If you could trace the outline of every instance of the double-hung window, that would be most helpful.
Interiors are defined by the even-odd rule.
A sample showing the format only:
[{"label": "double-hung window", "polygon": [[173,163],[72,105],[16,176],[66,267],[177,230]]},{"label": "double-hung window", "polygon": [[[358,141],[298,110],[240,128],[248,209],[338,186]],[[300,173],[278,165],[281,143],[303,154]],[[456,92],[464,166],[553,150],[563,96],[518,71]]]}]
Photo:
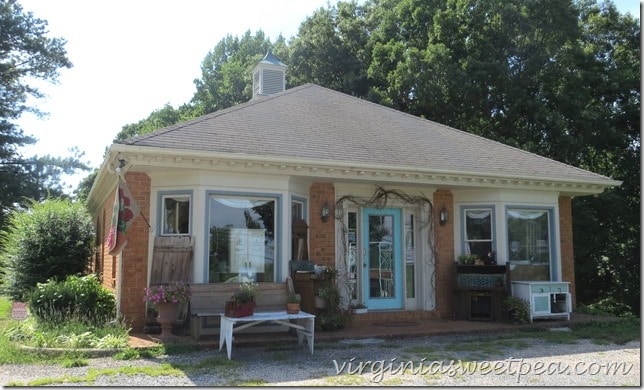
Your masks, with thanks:
[{"label": "double-hung window", "polygon": [[495,249],[494,236],[494,207],[469,207],[463,209],[463,224],[464,228],[463,237],[463,254],[473,254],[478,255],[480,259],[485,259],[489,257]]}]

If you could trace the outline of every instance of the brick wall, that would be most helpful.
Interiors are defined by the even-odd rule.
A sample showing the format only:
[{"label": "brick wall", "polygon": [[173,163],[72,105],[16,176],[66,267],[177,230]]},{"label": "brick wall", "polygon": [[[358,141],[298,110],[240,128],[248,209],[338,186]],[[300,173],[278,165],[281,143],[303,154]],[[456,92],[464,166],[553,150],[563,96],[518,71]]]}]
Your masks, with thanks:
[{"label": "brick wall", "polygon": [[143,300],[143,290],[147,286],[148,264],[148,242],[150,238],[149,228],[146,221],[150,215],[150,192],[151,182],[149,177],[143,173],[132,172],[126,175],[126,181],[132,195],[139,205],[144,218],[139,215],[131,225],[128,243],[123,250],[122,256],[123,264],[122,287],[120,300],[121,304],[121,311],[124,317],[134,330],[141,330],[145,325],[145,304]]},{"label": "brick wall", "polygon": [[562,273],[562,280],[570,282],[570,290],[572,297],[572,302],[574,308],[576,305],[575,277],[574,266],[573,239],[572,216],[572,212],[571,197],[559,197],[559,214],[560,236],[561,259]]},{"label": "brick wall", "polygon": [[[435,240],[436,258],[435,273],[436,303],[435,314],[440,317],[445,318],[452,318],[454,310],[453,305],[453,277],[454,268],[453,263],[455,259],[454,248],[454,223],[453,194],[448,190],[443,190],[439,189],[433,195],[433,216],[435,223]],[[444,207],[449,213],[449,221],[443,226],[439,225],[440,212]]]},{"label": "brick wall", "polygon": [[[140,207],[145,219],[138,215],[130,228],[128,242],[121,253],[123,265],[123,269],[121,295],[116,297],[120,303],[121,313],[127,323],[131,326],[133,331],[141,331],[145,325],[145,304],[143,300],[143,290],[147,285],[148,263],[148,250],[149,230],[146,220],[149,220],[150,210],[150,178],[144,173],[131,172],[126,174],[126,183],[132,195]],[[102,258],[100,262],[103,286],[116,293],[116,287],[118,275],[118,268],[117,256],[112,256],[107,253],[105,237],[101,237],[100,241],[99,254]],[[104,217],[101,230],[103,235],[107,235],[111,226],[112,209],[116,192],[112,192],[100,211]]]},{"label": "brick wall", "polygon": [[[317,264],[335,266],[335,221],[334,217],[335,213],[335,186],[331,183],[315,183],[310,187],[309,234],[309,254],[310,260]],[[326,202],[330,208],[330,214],[327,222],[322,222],[320,216],[322,207]]]}]

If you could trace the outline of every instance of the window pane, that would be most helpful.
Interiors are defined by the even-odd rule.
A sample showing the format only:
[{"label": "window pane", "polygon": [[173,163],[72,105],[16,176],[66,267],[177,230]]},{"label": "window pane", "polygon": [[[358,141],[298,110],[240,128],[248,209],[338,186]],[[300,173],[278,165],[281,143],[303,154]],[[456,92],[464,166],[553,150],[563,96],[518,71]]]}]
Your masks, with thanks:
[{"label": "window pane", "polygon": [[210,197],[209,282],[231,282],[238,283],[246,281],[260,282],[267,281],[274,281],[275,255],[275,201],[266,199],[227,197]]},{"label": "window pane", "polygon": [[509,249],[512,260],[528,260],[532,262],[537,262],[546,263],[550,261],[548,212],[540,210],[508,210],[508,225]]},{"label": "window pane", "polygon": [[303,203],[299,201],[292,201],[291,205],[292,209],[291,213],[292,219],[293,220],[300,219],[304,219],[304,212]]},{"label": "window pane", "polygon": [[478,255],[480,259],[487,259],[489,255],[493,252],[493,245],[492,226],[493,222],[492,217],[493,216],[492,209],[485,209],[468,209],[464,211],[465,223],[464,253]]},{"label": "window pane", "polygon": [[163,197],[163,235],[189,234],[190,220],[190,200],[189,196],[172,196],[172,197]]},{"label": "window pane", "polygon": [[508,236],[508,251],[511,261],[518,262],[512,271],[511,278],[518,280],[550,280],[551,276],[550,267],[551,242],[549,238],[549,214],[548,210],[516,209],[507,210]]},{"label": "window pane", "polygon": [[468,210],[466,213],[466,240],[492,240],[491,217],[491,212],[488,210]]}]

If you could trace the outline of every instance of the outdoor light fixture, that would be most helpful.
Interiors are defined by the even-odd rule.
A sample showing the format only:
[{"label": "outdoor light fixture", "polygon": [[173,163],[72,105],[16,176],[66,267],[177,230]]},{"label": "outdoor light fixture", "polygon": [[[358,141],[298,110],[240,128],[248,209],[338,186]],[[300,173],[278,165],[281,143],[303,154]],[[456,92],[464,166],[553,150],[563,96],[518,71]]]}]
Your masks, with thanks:
[{"label": "outdoor light fixture", "polygon": [[127,165],[127,161],[123,159],[120,159],[118,160],[119,164],[114,170],[116,173],[120,173],[123,168]]},{"label": "outdoor light fixture", "polygon": [[448,222],[449,218],[449,214],[448,210],[444,207],[443,208],[440,212],[439,221],[441,226],[443,226]]},{"label": "outdoor light fixture", "polygon": [[330,212],[330,207],[328,203],[324,203],[322,206],[321,211],[321,218],[322,222],[326,222],[328,220]]}]

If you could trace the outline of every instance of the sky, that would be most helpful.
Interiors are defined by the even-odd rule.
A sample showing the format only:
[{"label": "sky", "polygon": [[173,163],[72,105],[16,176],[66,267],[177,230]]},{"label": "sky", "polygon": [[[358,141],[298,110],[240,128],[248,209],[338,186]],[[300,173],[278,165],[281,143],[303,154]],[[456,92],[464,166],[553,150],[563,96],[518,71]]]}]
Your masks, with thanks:
[{"label": "sky", "polygon": [[[100,167],[106,149],[124,125],[135,123],[148,117],[151,112],[169,104],[176,108],[191,99],[196,89],[193,81],[201,77],[200,65],[205,56],[226,34],[240,37],[249,29],[252,34],[261,29],[273,43],[280,34],[288,40],[297,34],[300,24],[317,9],[328,6],[327,0],[111,0],[107,1],[67,0],[18,0],[24,11],[48,22],[49,37],[65,38],[68,57],[74,66],[70,69],[61,69],[57,84],[37,84],[47,97],[29,102],[48,114],[45,118],[40,119],[25,113],[18,123],[27,135],[34,136],[39,142],[21,150],[25,156],[37,155],[68,156],[70,147],[77,147],[86,154],[81,158],[93,168]],[[638,0],[619,0],[614,2],[622,13],[629,12],[639,19],[640,12]],[[87,172],[83,172],[64,180],[74,189]]]}]

